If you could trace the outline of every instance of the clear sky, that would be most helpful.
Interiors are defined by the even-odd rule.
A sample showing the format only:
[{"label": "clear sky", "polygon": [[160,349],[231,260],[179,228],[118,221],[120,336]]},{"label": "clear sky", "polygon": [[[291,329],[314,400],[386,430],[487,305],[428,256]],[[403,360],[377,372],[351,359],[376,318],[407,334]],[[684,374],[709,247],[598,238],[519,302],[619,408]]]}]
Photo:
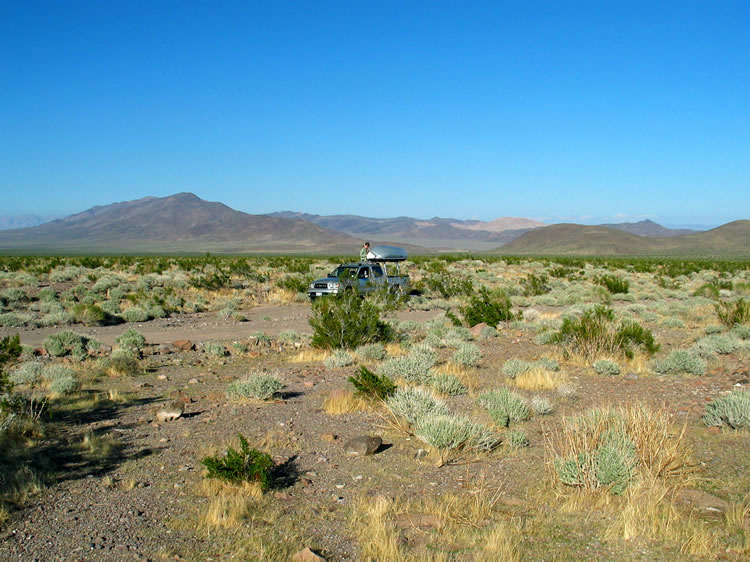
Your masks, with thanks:
[{"label": "clear sky", "polygon": [[622,222],[650,218],[663,224],[717,224],[750,217],[750,1],[595,1],[591,2],[348,0],[239,2],[172,0],[0,0],[0,215],[63,215],[114,202],[186,191],[252,214],[291,210],[313,213],[492,219],[501,216],[523,216],[551,222]]}]

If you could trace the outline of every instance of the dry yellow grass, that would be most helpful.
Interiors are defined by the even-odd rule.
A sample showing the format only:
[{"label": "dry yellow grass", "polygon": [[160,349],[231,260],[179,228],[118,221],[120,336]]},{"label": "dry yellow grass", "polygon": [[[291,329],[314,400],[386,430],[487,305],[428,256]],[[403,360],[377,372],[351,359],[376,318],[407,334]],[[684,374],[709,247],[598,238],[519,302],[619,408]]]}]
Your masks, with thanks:
[{"label": "dry yellow grass", "polygon": [[207,527],[231,528],[238,525],[249,516],[255,503],[263,496],[259,483],[243,483],[239,485],[233,485],[214,479],[204,479],[201,484],[201,492],[206,496],[211,498],[207,509],[200,522]]},{"label": "dry yellow grass", "polygon": [[436,367],[434,370],[438,373],[452,375],[456,376],[468,389],[469,393],[473,395],[479,384],[479,375],[477,369],[470,369],[450,361]]},{"label": "dry yellow grass", "polygon": [[325,412],[331,415],[337,415],[359,411],[363,411],[367,409],[367,401],[361,397],[357,396],[349,389],[336,389],[327,397],[324,403],[324,408]]},{"label": "dry yellow grass", "polygon": [[385,349],[388,357],[394,357],[404,355],[408,352],[398,343],[392,343],[385,344]]},{"label": "dry yellow grass", "polygon": [[535,368],[520,375],[515,378],[515,385],[519,388],[527,390],[555,390],[561,386],[569,382],[568,376],[564,372],[558,371],[551,371],[541,368]]},{"label": "dry yellow grass", "polygon": [[266,298],[267,303],[272,304],[290,304],[295,302],[296,296],[296,292],[291,290],[287,290],[277,287],[269,291]]},{"label": "dry yellow grass", "polygon": [[288,362],[295,363],[303,363],[320,362],[325,360],[330,355],[329,351],[320,349],[311,348],[302,350],[290,358]]}]

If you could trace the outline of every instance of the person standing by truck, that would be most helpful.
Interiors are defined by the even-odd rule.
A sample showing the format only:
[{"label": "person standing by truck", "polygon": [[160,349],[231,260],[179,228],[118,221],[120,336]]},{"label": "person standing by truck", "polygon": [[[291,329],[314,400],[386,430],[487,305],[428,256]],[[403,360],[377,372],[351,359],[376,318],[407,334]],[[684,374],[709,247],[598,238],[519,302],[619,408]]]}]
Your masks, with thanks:
[{"label": "person standing by truck", "polygon": [[370,249],[370,243],[366,241],[360,250],[360,261],[363,261],[362,262],[367,260],[367,255]]}]

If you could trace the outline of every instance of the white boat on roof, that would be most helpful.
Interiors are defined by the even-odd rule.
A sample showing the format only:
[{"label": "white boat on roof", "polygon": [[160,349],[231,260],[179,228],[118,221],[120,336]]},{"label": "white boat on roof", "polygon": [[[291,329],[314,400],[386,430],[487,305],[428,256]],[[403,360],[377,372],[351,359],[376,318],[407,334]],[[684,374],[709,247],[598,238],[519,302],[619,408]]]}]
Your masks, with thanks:
[{"label": "white boat on roof", "polygon": [[367,259],[373,261],[394,261],[392,262],[405,261],[407,258],[407,253],[403,248],[392,246],[382,245],[378,245],[370,248],[369,252],[367,254]]}]

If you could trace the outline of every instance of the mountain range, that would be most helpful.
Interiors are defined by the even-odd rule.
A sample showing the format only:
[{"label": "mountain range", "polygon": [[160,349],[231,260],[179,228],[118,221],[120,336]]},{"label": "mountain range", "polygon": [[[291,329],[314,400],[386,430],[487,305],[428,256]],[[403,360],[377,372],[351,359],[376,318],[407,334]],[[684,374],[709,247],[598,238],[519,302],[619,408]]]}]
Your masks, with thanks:
[{"label": "mountain range", "polygon": [[0,231],[0,253],[130,253],[237,253],[356,254],[363,240],[379,243],[394,243],[406,247],[410,254],[464,251],[479,251],[498,254],[543,255],[691,255],[750,256],[750,220],[735,221],[705,232],[669,229],[650,221],[593,226],[570,224],[550,225],[524,218],[503,217],[490,222],[444,218],[421,219],[406,217],[381,219],[350,215],[323,216],[287,211],[263,215],[250,214],[235,210],[221,203],[205,201],[190,193],[180,193],[166,197],[150,197],[95,207],[80,213],[34,226]]}]

